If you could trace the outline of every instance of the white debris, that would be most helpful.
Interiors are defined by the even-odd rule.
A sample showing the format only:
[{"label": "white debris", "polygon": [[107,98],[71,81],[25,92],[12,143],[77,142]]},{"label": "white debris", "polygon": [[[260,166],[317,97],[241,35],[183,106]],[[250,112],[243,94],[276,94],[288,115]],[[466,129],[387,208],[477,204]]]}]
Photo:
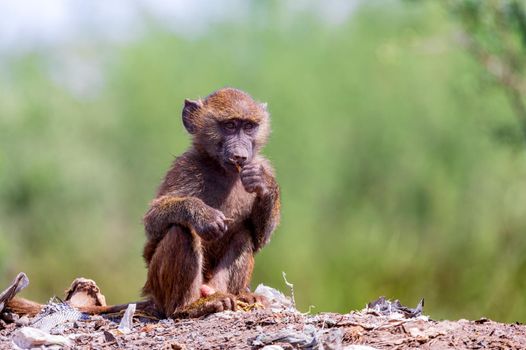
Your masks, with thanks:
[{"label": "white debris", "polygon": [[50,332],[56,328],[57,326],[62,325],[68,322],[77,320],[82,319],[83,315],[81,312],[76,309],[72,308],[69,304],[61,302],[59,303],[55,302],[55,298],[52,298],[39,314],[35,316],[34,320],[31,325],[32,327],[37,328],[46,332]]},{"label": "white debris", "polygon": [[271,311],[278,312],[284,309],[293,309],[293,304],[290,299],[286,297],[283,293],[271,287],[261,284],[259,284],[254,292],[263,296],[267,298],[270,304]]},{"label": "white debris", "polygon": [[30,327],[24,327],[14,332],[12,339],[13,344],[17,347],[21,349],[28,349],[45,346],[51,346],[55,345],[62,346],[71,346],[72,344],[71,340],[63,336],[57,335],[52,335],[46,332],[36,328]]},{"label": "white debris", "polygon": [[364,345],[351,345],[346,347],[342,349],[345,350],[380,350],[378,349],[370,346]]},{"label": "white debris", "polygon": [[289,327],[282,329],[277,332],[265,333],[261,333],[252,341],[252,345],[256,346],[273,345],[274,342],[282,342],[297,346],[297,347],[310,348],[315,348],[319,343],[317,329],[312,325],[306,325],[301,332]]},{"label": "white debris", "polygon": [[122,318],[118,328],[119,331],[124,334],[127,334],[131,332],[133,327],[133,318],[136,308],[136,304],[129,304]]}]

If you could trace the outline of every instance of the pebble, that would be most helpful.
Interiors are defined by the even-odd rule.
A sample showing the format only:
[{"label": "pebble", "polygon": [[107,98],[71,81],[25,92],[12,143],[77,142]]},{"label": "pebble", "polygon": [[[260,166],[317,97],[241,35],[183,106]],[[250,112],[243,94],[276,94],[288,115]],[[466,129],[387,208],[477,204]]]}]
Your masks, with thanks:
[{"label": "pebble", "polygon": [[226,319],[232,319],[233,317],[233,312],[231,311],[223,311],[225,312],[221,312],[211,316],[214,316],[215,318]]},{"label": "pebble", "polygon": [[19,326],[28,326],[30,322],[30,321],[27,315],[25,315],[21,317],[16,321],[16,325]]},{"label": "pebble", "polygon": [[12,323],[15,322],[19,320],[19,318],[18,314],[13,313],[9,312],[5,312],[2,314],[2,318],[8,323]]}]

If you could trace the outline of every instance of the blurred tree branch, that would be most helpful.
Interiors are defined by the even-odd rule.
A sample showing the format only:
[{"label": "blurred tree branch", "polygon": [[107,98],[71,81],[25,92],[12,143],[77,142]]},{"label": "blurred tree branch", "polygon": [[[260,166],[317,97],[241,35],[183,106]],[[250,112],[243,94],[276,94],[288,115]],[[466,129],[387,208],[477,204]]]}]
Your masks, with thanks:
[{"label": "blurred tree branch", "polygon": [[526,80],[524,76],[526,65],[526,21],[525,2],[521,0],[448,0],[443,3],[449,12],[460,21],[463,31],[460,36],[460,42],[485,69],[505,91],[512,107],[518,119],[523,136],[526,142],[526,106],[525,102],[526,88]]}]

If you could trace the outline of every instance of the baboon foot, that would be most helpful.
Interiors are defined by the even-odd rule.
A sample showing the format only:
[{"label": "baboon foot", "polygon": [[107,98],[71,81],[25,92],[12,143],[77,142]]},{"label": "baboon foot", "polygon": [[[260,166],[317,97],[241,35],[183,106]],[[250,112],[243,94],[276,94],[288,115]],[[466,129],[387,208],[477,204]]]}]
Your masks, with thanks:
[{"label": "baboon foot", "polygon": [[175,312],[172,317],[175,318],[196,318],[223,311],[236,311],[237,309],[236,297],[232,294],[220,293],[216,293],[205,297],[201,298],[179,311]]}]

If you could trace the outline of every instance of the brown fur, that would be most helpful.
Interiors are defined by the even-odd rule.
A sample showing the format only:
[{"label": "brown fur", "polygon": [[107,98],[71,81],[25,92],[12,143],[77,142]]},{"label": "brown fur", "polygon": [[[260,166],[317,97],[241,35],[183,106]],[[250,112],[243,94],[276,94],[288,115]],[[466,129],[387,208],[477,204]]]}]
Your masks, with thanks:
[{"label": "brown fur", "polygon": [[[104,298],[96,284],[92,283],[87,290],[82,288],[68,289],[66,292],[65,302],[82,312],[93,315],[98,314],[119,314],[124,312],[127,308],[129,304],[111,305],[112,306],[101,305],[101,297]],[[27,315],[33,317],[41,312],[45,305],[19,297],[14,297],[7,301],[5,307],[6,311],[20,315]],[[163,316],[158,310],[150,300],[146,301],[136,302],[136,314],[141,316],[159,318]],[[75,298],[79,296],[82,298]]]},{"label": "brown fur", "polygon": [[[7,302],[5,307],[6,311],[21,315],[28,315],[29,317],[33,317],[41,312],[45,305],[19,297],[15,297],[8,302]],[[107,306],[93,305],[87,305],[81,306],[79,305],[69,304],[73,307],[84,313],[94,315],[98,315],[121,314],[126,310],[129,304],[123,304]],[[157,309],[151,301],[141,301],[136,303],[136,315],[148,317],[153,317],[160,318],[164,316],[159,313]]]},{"label": "brown fur", "polygon": [[10,312],[20,315],[27,315],[30,317],[37,315],[42,310],[44,306],[42,304],[23,298],[18,297],[14,297],[6,303],[6,309]]},{"label": "brown fur", "polygon": [[[247,291],[254,264],[254,254],[266,244],[279,221],[279,189],[269,162],[258,153],[267,140],[270,128],[266,105],[255,102],[248,94],[236,89],[226,88],[217,91],[202,101],[186,100],[183,112],[183,123],[193,138],[193,147],[175,160],[160,186],[157,194],[144,218],[147,239],[143,255],[148,267],[148,276],[142,292],[152,299],[159,311],[167,317],[178,311],[185,310],[200,297],[199,288],[204,283],[227,296],[222,303],[213,303],[227,307],[232,304],[223,302],[231,295],[239,295]],[[218,123],[229,120],[251,121],[258,124],[257,131],[250,140],[253,154],[240,174],[222,165],[224,155],[218,155],[216,151],[225,140]],[[223,232],[224,224],[229,227]]]}]

